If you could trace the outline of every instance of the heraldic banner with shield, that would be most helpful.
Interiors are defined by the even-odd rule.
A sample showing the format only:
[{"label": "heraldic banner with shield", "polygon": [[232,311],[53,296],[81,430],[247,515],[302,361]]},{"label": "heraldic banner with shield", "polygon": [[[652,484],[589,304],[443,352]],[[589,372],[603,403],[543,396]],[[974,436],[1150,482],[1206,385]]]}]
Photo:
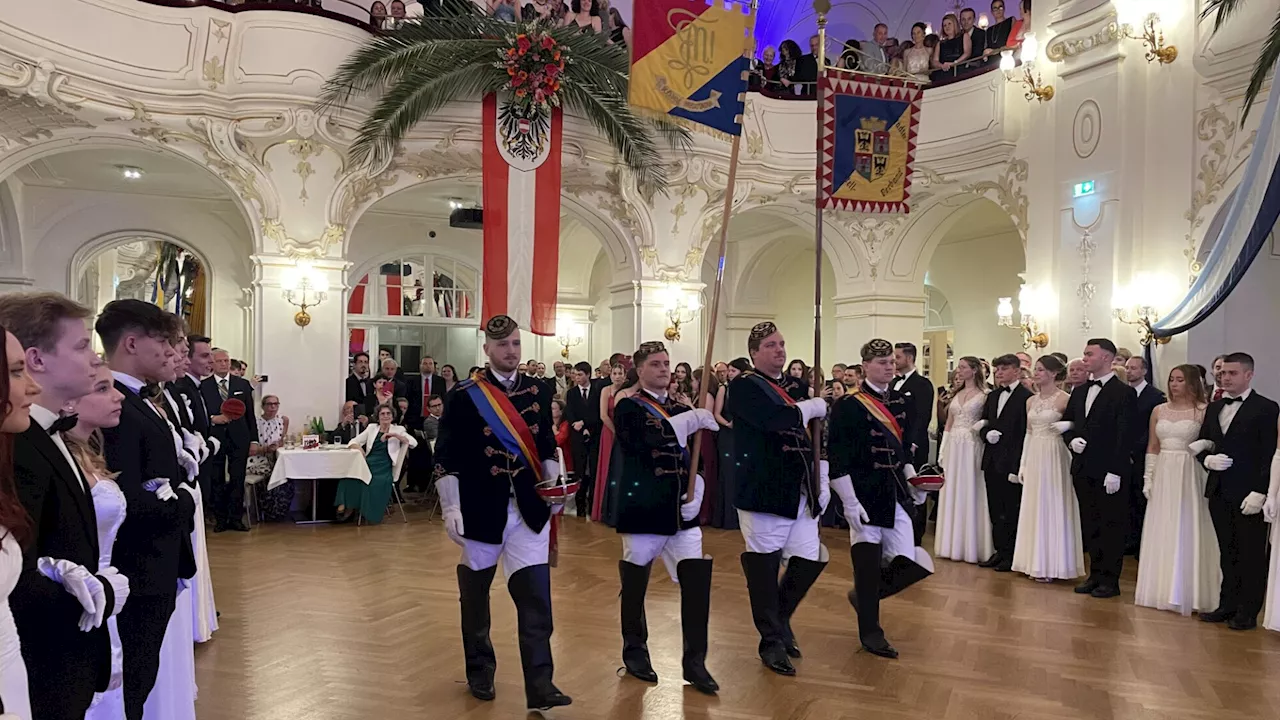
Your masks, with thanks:
[{"label": "heraldic banner with shield", "polygon": [[869,213],[907,213],[922,93],[919,87],[890,78],[853,75],[847,78],[823,75],[819,108],[821,132],[818,140],[819,180],[818,204],[822,207]]}]

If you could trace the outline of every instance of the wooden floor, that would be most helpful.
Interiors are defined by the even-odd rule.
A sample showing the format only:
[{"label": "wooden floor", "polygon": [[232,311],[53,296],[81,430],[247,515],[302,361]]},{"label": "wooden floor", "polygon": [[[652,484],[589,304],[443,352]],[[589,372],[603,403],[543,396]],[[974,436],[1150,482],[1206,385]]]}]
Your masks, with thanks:
[{"label": "wooden floor", "polygon": [[[1129,562],[1123,598],[1100,601],[1075,595],[1068,584],[1041,585],[1022,577],[940,560],[936,575],[883,605],[883,624],[903,658],[890,662],[859,651],[854,616],[844,596],[851,582],[846,533],[824,532],[833,559],[792,622],[805,655],[794,678],[778,677],[760,666],[740,562],[742,543],[738,532],[707,531],[706,548],[716,559],[708,666],[723,688],[718,698],[703,697],[681,683],[678,588],[655,566],[648,599],[651,655],[662,681],[654,687],[614,675],[620,664],[616,566],[620,543],[611,529],[566,517],[560,567],[553,571],[557,684],[575,703],[547,716],[568,719],[714,718],[728,720],[948,719],[999,720],[1038,718],[1265,720],[1280,718],[1280,632],[1242,632],[1132,605],[1133,568]],[[210,555],[222,625],[212,641],[196,649],[200,720],[358,720],[519,718],[525,714],[512,604],[499,579],[494,586],[492,637],[499,661],[496,702],[478,703],[467,694],[463,678],[455,570],[457,552],[438,523],[411,513],[408,526],[395,519],[377,527],[272,525],[244,534],[211,535]]]}]

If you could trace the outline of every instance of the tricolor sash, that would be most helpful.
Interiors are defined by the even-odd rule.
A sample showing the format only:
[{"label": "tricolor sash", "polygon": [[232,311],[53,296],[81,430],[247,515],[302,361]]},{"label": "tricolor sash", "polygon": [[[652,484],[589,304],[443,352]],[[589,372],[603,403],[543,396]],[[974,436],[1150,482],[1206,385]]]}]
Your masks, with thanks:
[{"label": "tricolor sash", "polygon": [[[672,415],[658,402],[643,393],[637,393],[630,398],[637,402],[651,415],[665,421],[669,421]],[[687,464],[691,462],[690,454],[686,446],[682,451],[683,460]]]},{"label": "tricolor sash", "polygon": [[742,374],[750,378],[755,382],[768,390],[767,394],[769,394],[782,404],[790,406],[794,406],[797,402],[787,394],[780,386],[752,370]]},{"label": "tricolor sash", "polygon": [[534,438],[527,425],[503,390],[478,375],[472,377],[471,382],[464,387],[481,416],[499,439],[506,450],[521,459],[532,472],[535,485],[543,480],[541,463]]},{"label": "tricolor sash", "polygon": [[896,419],[881,400],[866,391],[858,390],[851,396],[865,407],[873,420],[883,427],[886,432],[897,441],[898,446],[902,446],[903,440],[903,431]]}]

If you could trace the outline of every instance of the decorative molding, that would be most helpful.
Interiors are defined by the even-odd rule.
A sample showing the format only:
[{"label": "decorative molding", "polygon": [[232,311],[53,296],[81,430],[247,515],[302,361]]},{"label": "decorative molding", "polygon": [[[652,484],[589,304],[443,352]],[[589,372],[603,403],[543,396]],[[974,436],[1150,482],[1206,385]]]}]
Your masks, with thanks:
[{"label": "decorative molding", "polygon": [[1054,62],[1062,62],[1071,57],[1075,57],[1106,46],[1117,43],[1124,37],[1122,30],[1112,14],[1106,24],[1100,29],[1090,34],[1084,36],[1067,33],[1056,37],[1046,46],[1045,53],[1047,58]]},{"label": "decorative molding", "polygon": [[1102,222],[1106,212],[1106,202],[1099,209],[1098,215],[1092,223],[1087,226],[1082,226],[1076,221],[1074,208],[1071,212],[1071,221],[1074,228],[1082,234],[1077,246],[1077,254],[1080,260],[1081,274],[1081,281],[1076,287],[1076,295],[1079,299],[1081,313],[1079,329],[1086,333],[1092,330],[1093,324],[1090,315],[1090,307],[1097,291],[1097,286],[1090,278],[1092,257],[1097,248],[1097,244],[1093,239],[1092,233]]},{"label": "decorative molding", "polygon": [[[220,130],[216,122],[228,125],[225,121],[214,121],[204,117],[188,119],[186,124],[190,132],[174,130],[155,124],[130,130],[135,137],[171,146],[183,141],[191,142],[201,149],[205,166],[229,184],[238,197],[243,201],[257,206],[262,212],[267,213],[268,209],[258,185],[256,173],[229,159],[219,148],[215,136]],[[232,130],[224,128],[229,136]]]},{"label": "decorative molding", "polygon": [[890,247],[906,223],[907,216],[903,215],[886,216],[876,215],[857,214],[852,218],[843,224],[852,238],[861,244],[869,266],[869,273],[872,280],[878,278],[878,268],[884,257],[883,249]]},{"label": "decorative molding", "polygon": [[0,149],[11,149],[15,146],[27,146],[36,141],[52,138],[55,131],[76,128],[86,129],[94,126],[53,104],[45,104],[32,96],[0,90],[0,98],[6,98],[0,104]]},{"label": "decorative molding", "polygon": [[215,90],[225,84],[231,35],[233,31],[230,22],[210,17],[202,68],[202,78],[210,90]]},{"label": "decorative molding", "polygon": [[1024,186],[1027,180],[1029,165],[1028,161],[1016,158],[1010,160],[1002,176],[997,181],[979,181],[962,187],[962,191],[982,196],[994,194],[994,199],[1009,215],[1025,245],[1029,229],[1028,213],[1029,203]]},{"label": "decorative molding", "polygon": [[1196,234],[1205,221],[1205,209],[1218,202],[1218,195],[1223,189],[1232,172],[1235,159],[1248,152],[1256,140],[1257,130],[1253,131],[1238,147],[1238,125],[1224,114],[1216,104],[1212,104],[1197,114],[1197,139],[1206,146],[1198,161],[1198,169],[1190,206],[1183,216],[1188,223],[1188,230],[1185,236],[1186,245],[1183,252],[1188,264],[1188,288],[1192,284],[1202,270],[1199,259],[1199,250],[1204,238],[1198,238]]},{"label": "decorative molding", "polygon": [[317,156],[323,152],[324,146],[309,139],[287,141],[289,153],[298,159],[292,172],[301,178],[301,187],[298,198],[305,205],[309,198],[307,190],[307,180],[316,173],[308,159]]},{"label": "decorative molding", "polygon": [[1101,110],[1097,102],[1089,98],[1080,104],[1076,112],[1073,122],[1072,142],[1074,151],[1079,158],[1086,159],[1092,156],[1100,142],[1103,126]]}]

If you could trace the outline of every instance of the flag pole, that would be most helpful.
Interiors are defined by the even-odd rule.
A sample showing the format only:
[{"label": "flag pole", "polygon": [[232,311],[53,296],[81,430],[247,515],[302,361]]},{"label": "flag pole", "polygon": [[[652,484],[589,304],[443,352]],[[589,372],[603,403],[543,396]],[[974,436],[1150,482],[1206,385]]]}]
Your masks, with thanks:
[{"label": "flag pole", "polygon": [[[823,378],[821,352],[822,330],[822,298],[823,239],[822,173],[815,169],[815,268],[813,372],[812,377],[814,397],[821,397]],[[825,50],[827,15],[831,8],[831,0],[814,0],[813,5],[817,15],[819,43],[816,60],[818,75],[816,86],[817,116],[817,147],[816,168],[822,164],[821,149],[824,130],[823,120],[823,80],[825,76]],[[813,451],[813,479],[821,478],[821,465],[822,419],[813,419],[810,424],[810,434]]]},{"label": "flag pole", "polygon": [[[702,379],[698,392],[698,398],[694,399],[694,408],[700,408],[713,371],[714,340],[724,275],[727,246],[727,234],[732,208],[739,162],[741,139],[744,129],[740,125],[738,134],[733,136],[719,235],[716,274],[710,305],[710,315],[702,373]],[[693,491],[693,477],[697,475],[700,461],[702,431],[697,431],[691,440],[690,457],[690,474],[689,494]],[[754,29],[758,0],[750,0],[750,19],[743,43],[743,56],[750,58],[754,53]]]}]

